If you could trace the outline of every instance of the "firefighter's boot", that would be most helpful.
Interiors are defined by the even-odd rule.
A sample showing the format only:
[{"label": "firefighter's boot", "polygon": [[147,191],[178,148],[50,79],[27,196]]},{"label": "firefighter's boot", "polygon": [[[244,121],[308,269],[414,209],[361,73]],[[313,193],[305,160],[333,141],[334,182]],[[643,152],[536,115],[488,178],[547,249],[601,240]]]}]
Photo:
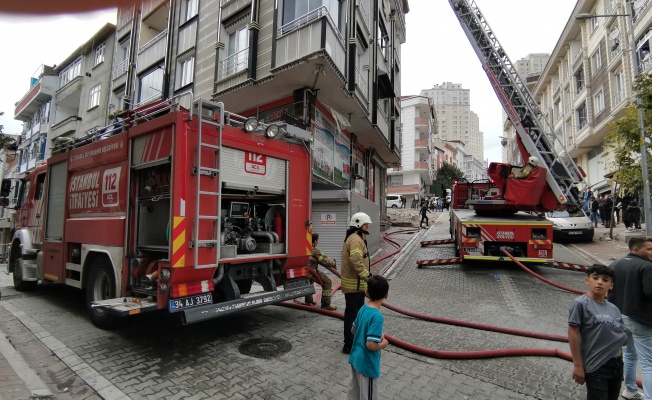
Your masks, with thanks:
[{"label": "firefighter's boot", "polygon": [[321,308],[325,310],[333,311],[337,309],[337,306],[331,304],[331,291],[329,290],[323,290],[322,295]]},{"label": "firefighter's boot", "polygon": [[315,306],[316,304],[312,295],[307,295],[309,296],[305,296],[305,304],[308,305]]}]

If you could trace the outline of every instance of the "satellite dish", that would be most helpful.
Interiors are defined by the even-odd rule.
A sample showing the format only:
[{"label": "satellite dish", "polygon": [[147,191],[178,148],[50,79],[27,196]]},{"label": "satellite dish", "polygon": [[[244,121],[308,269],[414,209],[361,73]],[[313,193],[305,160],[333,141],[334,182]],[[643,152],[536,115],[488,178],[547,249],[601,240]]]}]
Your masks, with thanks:
[{"label": "satellite dish", "polygon": [[608,36],[611,40],[615,40],[619,38],[620,32],[618,28],[614,28],[608,35]]}]

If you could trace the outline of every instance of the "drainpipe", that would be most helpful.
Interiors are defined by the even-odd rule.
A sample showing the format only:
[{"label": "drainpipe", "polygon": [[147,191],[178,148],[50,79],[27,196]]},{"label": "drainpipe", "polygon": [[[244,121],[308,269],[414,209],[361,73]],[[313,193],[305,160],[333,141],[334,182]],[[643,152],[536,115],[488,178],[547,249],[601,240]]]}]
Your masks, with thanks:
[{"label": "drainpipe", "polygon": [[356,71],[356,66],[357,52],[356,48],[357,44],[356,33],[356,0],[351,0],[349,3],[349,15],[348,22],[349,20],[347,37],[348,49],[347,55],[348,59],[348,86],[347,91],[352,94],[355,90],[356,78],[357,80]]},{"label": "drainpipe", "polygon": [[134,4],[134,14],[132,22],[130,45],[129,52],[127,77],[125,85],[125,99],[130,102],[128,109],[133,109],[133,105],[135,102],[133,88],[135,78],[137,57],[139,26],[138,24],[140,20],[141,10]]},{"label": "drainpipe", "polygon": [[218,24],[216,41],[215,48],[214,86],[212,100],[216,101],[216,96],[218,85],[217,85],[219,69],[220,50],[224,50],[225,46],[220,40],[221,39],[222,23],[221,24],[222,17],[222,1],[220,1],[220,5],[218,9],[218,19],[217,17]]},{"label": "drainpipe", "polygon": [[250,21],[248,28],[249,30],[249,43],[248,66],[248,79],[256,80],[257,52],[257,47],[260,27],[259,22],[259,18],[260,0],[253,0],[251,4]]},{"label": "drainpipe", "polygon": [[172,78],[170,76],[172,68],[172,37],[173,21],[175,17],[175,3],[171,0],[167,2],[168,10],[168,22],[166,38],[166,56],[164,62],[164,78],[162,96],[163,99],[166,99],[170,97],[171,89],[170,91]]}]

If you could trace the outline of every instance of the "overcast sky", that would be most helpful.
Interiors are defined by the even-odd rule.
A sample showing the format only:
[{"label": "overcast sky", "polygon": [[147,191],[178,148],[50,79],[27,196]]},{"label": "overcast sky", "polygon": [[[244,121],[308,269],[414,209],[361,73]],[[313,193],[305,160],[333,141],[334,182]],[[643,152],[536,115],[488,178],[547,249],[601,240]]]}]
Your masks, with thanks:
[{"label": "overcast sky", "polygon": [[[501,161],[501,149],[498,137],[502,135],[502,109],[491,87],[478,59],[453,13],[447,0],[410,0],[410,12],[406,15],[407,29],[407,40],[402,49],[402,95],[418,95],[420,91],[445,82],[461,83],[465,89],[471,89],[471,110],[479,115],[480,127],[485,139],[485,158],[491,161]],[[27,93],[31,76],[41,64],[53,65],[61,62],[78,47],[84,43],[107,22],[115,23],[115,10],[68,16],[46,17],[22,17],[0,15],[0,53],[4,61],[0,64],[0,110],[5,113],[0,119],[6,133],[20,133],[22,123],[13,120],[15,104]],[[513,63],[529,53],[551,53],[575,5],[575,0],[475,0]]]}]

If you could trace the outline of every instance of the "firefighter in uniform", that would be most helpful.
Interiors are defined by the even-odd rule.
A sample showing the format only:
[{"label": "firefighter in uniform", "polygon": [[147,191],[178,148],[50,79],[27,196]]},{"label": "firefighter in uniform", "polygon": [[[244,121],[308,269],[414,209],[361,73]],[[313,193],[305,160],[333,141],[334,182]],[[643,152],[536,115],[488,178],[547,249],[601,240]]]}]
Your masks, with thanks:
[{"label": "firefighter in uniform", "polygon": [[[331,259],[326,256],[317,248],[319,236],[316,232],[312,236],[312,246],[313,248],[312,255],[309,259],[310,267],[316,271],[320,278],[322,283],[322,289],[321,308],[327,310],[333,311],[337,309],[337,306],[331,304],[331,295],[332,283],[329,277],[322,271],[318,270],[319,265],[334,268],[336,267],[336,261]],[[310,305],[316,305],[312,295],[305,296],[305,302]],[[311,284],[312,283],[319,280],[311,274],[307,277]]]},{"label": "firefighter in uniform", "polygon": [[509,174],[508,178],[524,179],[528,177],[532,171],[538,167],[539,161],[537,157],[532,156],[528,158],[528,162],[521,170],[521,171]]},{"label": "firefighter in uniform", "polygon": [[351,329],[359,311],[364,304],[368,278],[370,277],[370,263],[366,240],[368,233],[368,224],[371,224],[371,219],[366,213],[358,212],[352,216],[350,222],[342,252],[341,290],[344,294],[346,303],[344,315],[344,345],[342,352],[346,354],[350,353],[353,340],[353,336]]}]

